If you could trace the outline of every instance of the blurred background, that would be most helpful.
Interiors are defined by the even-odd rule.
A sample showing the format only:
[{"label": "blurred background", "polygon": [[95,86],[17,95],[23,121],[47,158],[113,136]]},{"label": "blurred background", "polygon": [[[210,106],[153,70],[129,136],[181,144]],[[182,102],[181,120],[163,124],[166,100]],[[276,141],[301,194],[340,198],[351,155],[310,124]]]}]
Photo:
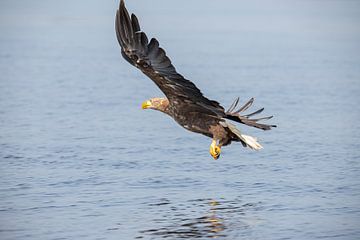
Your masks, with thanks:
[{"label": "blurred background", "polygon": [[238,125],[243,132],[258,137],[264,148],[261,152],[253,152],[236,143],[224,148],[220,160],[214,161],[209,154],[210,139],[185,131],[166,115],[153,111],[141,111],[141,101],[163,95],[153,83],[121,57],[114,29],[114,18],[119,2],[94,0],[62,1],[47,0],[19,1],[1,0],[0,8],[0,239],[176,239],[186,238],[253,239],[360,239],[360,127],[358,123],[360,98],[360,2],[351,0],[259,1],[206,1],[126,0],[128,10],[136,14],[149,38],[156,37],[180,73],[195,83],[207,97],[219,101],[226,109],[238,95],[242,103],[255,96],[255,107],[265,107],[265,115],[275,115],[269,122],[279,125],[275,130],[264,132]]}]

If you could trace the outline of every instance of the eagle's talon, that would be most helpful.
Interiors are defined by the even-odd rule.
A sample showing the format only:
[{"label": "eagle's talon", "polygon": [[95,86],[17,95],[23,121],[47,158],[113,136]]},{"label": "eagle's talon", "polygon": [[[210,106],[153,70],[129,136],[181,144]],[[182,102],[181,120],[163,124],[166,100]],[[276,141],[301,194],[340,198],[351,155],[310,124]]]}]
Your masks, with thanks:
[{"label": "eagle's talon", "polygon": [[221,148],[220,147],[216,145],[216,141],[213,141],[210,147],[210,153],[213,158],[215,159],[213,160],[217,160],[220,156],[221,152]]}]

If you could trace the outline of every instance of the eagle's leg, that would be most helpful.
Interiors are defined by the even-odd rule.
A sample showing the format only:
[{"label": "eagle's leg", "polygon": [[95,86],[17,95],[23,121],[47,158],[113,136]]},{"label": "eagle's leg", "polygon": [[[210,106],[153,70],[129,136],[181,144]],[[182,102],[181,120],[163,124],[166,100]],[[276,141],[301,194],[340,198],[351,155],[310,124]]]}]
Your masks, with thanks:
[{"label": "eagle's leg", "polygon": [[217,142],[217,140],[215,139],[213,139],[211,144],[210,147],[210,153],[212,157],[216,160],[219,158],[221,151],[221,146],[216,144]]}]

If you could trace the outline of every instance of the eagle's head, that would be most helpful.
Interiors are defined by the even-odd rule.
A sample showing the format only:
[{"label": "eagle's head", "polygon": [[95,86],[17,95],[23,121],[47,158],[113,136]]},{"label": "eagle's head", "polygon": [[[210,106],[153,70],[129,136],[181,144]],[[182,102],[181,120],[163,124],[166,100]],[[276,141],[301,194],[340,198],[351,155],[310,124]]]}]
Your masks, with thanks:
[{"label": "eagle's head", "polygon": [[169,104],[169,103],[168,99],[164,98],[152,98],[148,100],[147,100],[142,103],[142,109],[152,109],[167,113],[166,112],[167,108]]}]

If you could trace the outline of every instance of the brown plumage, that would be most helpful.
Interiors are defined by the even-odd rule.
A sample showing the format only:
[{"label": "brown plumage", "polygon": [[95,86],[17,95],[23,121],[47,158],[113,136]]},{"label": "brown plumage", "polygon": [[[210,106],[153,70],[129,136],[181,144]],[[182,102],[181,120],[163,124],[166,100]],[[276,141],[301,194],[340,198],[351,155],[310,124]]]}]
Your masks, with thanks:
[{"label": "brown plumage", "polygon": [[254,100],[253,98],[240,108],[236,109],[240,99],[238,97],[227,111],[216,101],[206,98],[196,86],[191,82],[178,73],[163,49],[159,46],[159,42],[153,37],[149,42],[145,33],[141,31],[138,19],[133,13],[130,17],[123,0],[121,0],[119,9],[116,14],[115,25],[117,37],[119,43],[121,47],[121,54],[128,62],[139,69],[152,80],[161,90],[165,94],[166,98],[154,98],[144,102],[142,106],[144,110],[148,108],[163,112],[172,117],[175,121],[188,130],[205,135],[213,139],[210,149],[211,154],[216,160],[219,156],[221,147],[229,144],[233,141],[241,142],[243,146],[246,146],[256,150],[262,148],[255,138],[241,134],[238,129],[226,119],[231,120],[264,130],[268,130],[277,126],[258,123],[258,121],[269,119],[273,116],[255,119],[249,118],[262,112],[263,108],[249,114],[240,115],[251,106]]}]

